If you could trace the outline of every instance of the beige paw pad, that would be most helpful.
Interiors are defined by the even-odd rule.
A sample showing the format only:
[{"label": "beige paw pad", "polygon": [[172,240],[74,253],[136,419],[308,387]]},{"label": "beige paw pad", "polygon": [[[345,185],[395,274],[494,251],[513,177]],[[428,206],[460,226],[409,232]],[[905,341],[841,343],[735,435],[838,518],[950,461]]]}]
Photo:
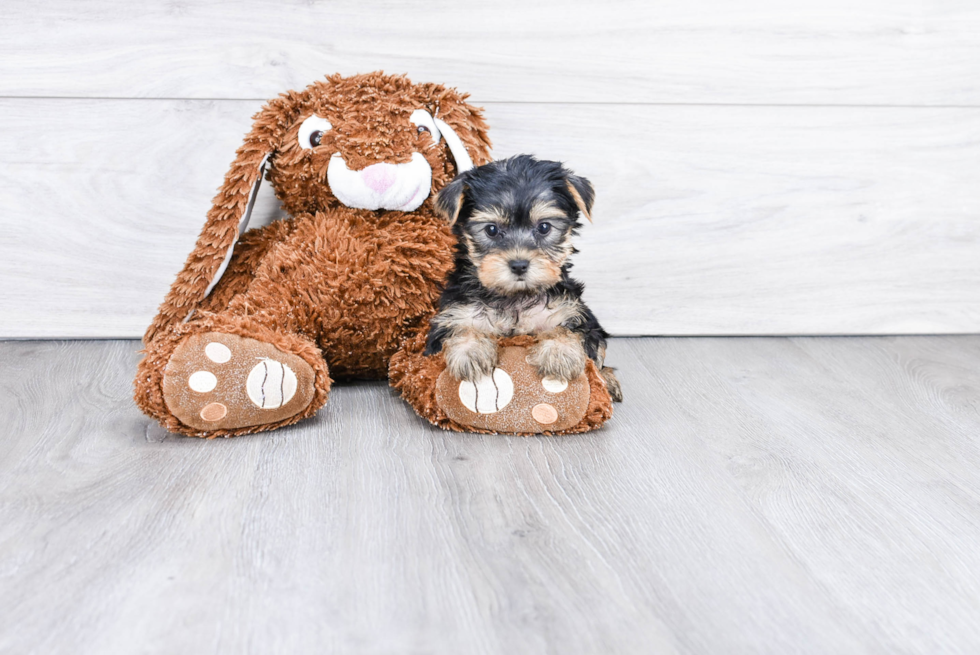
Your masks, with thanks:
[{"label": "beige paw pad", "polygon": [[295,374],[287,365],[275,360],[267,359],[256,365],[250,372],[246,381],[246,389],[249,397],[253,404],[262,409],[278,409],[291,400],[297,389],[297,379]]},{"label": "beige paw pad", "polygon": [[219,363],[227,363],[231,358],[232,354],[230,348],[219,342],[210,342],[205,348],[205,354],[212,362]]},{"label": "beige paw pad", "polygon": [[495,368],[491,376],[486,376],[475,382],[466,381],[460,382],[458,392],[459,398],[463,405],[472,412],[483,414],[495,413],[505,408],[513,398],[514,386],[511,377],[503,370]]},{"label": "beige paw pad", "polygon": [[546,425],[554,424],[558,419],[558,411],[551,405],[544,402],[533,407],[531,411],[532,417],[539,423]]},{"label": "beige paw pad", "polygon": [[188,386],[193,390],[199,393],[204,393],[212,391],[217,385],[217,377],[212,373],[208,371],[197,371],[190,376],[188,380]]},{"label": "beige paw pad", "polygon": [[562,393],[568,386],[568,382],[562,379],[553,377],[544,377],[541,381],[543,388],[550,393]]},{"label": "beige paw pad", "polygon": [[315,395],[313,368],[299,356],[282,352],[271,344],[235,335],[213,332],[189,336],[176,348],[167,365],[163,382],[164,399],[171,412],[184,424],[200,430],[234,429],[277,422],[295,415],[307,408]]},{"label": "beige paw pad", "polygon": [[219,421],[227,415],[227,407],[220,403],[215,402],[207,405],[201,410],[200,415],[203,420],[210,422]]}]

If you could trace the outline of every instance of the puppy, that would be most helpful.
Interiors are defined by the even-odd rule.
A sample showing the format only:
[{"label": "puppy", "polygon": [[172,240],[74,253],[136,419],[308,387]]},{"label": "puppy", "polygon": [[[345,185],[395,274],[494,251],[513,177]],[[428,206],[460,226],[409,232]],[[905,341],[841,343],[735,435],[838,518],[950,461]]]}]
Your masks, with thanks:
[{"label": "puppy", "polygon": [[622,401],[621,389],[612,368],[604,367],[607,334],[581,298],[584,286],[569,276],[571,254],[577,252],[570,241],[580,227],[579,212],[589,219],[595,193],[589,181],[570,172],[559,162],[537,160],[527,154],[476,167],[458,176],[437,195],[436,208],[449,222],[459,239],[454,267],[440,300],[440,312],[432,319],[425,354],[444,352],[447,368],[457,379],[474,381],[491,374],[497,362],[497,338],[516,335],[535,335],[538,341],[529,351],[529,361],[541,376],[569,381],[583,373],[588,358],[593,360],[604,378],[613,401]]}]

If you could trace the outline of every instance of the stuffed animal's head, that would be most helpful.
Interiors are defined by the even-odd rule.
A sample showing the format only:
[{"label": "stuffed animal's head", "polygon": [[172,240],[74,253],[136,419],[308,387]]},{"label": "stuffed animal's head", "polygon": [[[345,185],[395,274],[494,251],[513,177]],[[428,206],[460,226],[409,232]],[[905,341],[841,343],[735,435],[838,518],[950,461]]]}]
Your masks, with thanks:
[{"label": "stuffed animal's head", "polygon": [[336,75],[314,83],[302,91],[286,93],[268,103],[257,115],[241,152],[251,159],[259,152],[267,154],[267,176],[285,209],[292,214],[323,210],[339,204],[358,209],[414,212],[459,172],[489,161],[489,140],[480,110],[465,103],[466,95],[437,84],[413,84],[404,76],[373,73],[348,77]]},{"label": "stuffed animal's head", "polygon": [[201,297],[207,297],[220,280],[231,259],[237,239],[245,230],[264,173],[268,177],[285,210],[291,214],[312,213],[343,205],[354,209],[414,212],[426,202],[431,209],[434,195],[459,173],[489,161],[490,144],[481,110],[466,103],[467,95],[437,84],[413,84],[404,76],[375,73],[345,77],[333,75],[300,91],[289,91],[268,102],[254,118],[253,126],[239,150],[214,201],[200,238],[181,275],[179,297],[166,301],[151,331],[177,317],[184,318]]}]

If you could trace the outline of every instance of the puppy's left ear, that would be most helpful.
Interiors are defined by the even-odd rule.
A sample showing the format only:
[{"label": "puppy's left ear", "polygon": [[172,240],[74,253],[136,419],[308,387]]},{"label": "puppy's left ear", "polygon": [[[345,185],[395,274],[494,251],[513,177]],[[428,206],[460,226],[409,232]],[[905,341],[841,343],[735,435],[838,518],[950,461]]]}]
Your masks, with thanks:
[{"label": "puppy's left ear", "polygon": [[467,189],[466,182],[467,175],[464,174],[458,176],[451,182],[438,192],[434,205],[435,209],[438,214],[447,221],[449,226],[453,226],[456,222],[464,202],[465,193]]},{"label": "puppy's left ear", "polygon": [[592,185],[586,178],[574,175],[568,175],[566,179],[566,185],[574,201],[581,212],[590,222],[592,222],[591,213],[595,195]]}]

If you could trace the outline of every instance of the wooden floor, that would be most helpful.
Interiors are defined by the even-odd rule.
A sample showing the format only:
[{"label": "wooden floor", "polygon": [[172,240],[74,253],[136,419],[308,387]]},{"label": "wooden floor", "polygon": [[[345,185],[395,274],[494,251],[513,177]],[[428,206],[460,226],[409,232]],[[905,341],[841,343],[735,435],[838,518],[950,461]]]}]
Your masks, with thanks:
[{"label": "wooden floor", "polygon": [[611,422],[598,433],[564,438],[515,438],[447,433],[426,425],[381,382],[339,386],[317,418],[277,433],[208,442],[170,435],[141,416],[130,399],[137,341],[0,342],[0,653],[507,653],[980,653],[980,336],[959,337],[617,339],[609,351],[628,397]]}]

